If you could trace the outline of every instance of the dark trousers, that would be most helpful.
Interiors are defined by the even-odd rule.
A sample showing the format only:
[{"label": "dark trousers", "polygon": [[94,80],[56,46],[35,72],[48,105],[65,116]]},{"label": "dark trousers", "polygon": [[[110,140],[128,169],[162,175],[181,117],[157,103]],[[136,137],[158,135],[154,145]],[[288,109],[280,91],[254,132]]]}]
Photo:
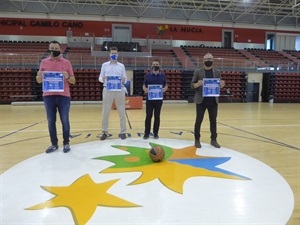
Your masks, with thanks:
[{"label": "dark trousers", "polygon": [[56,116],[58,110],[60,118],[62,124],[63,140],[63,144],[69,144],[70,132],[69,114],[70,106],[70,97],[63,96],[57,95],[53,95],[51,96],[45,96],[43,97],[44,103],[46,109],[48,125],[49,132],[52,145],[57,145],[58,143],[56,124]]},{"label": "dark trousers", "polygon": [[201,135],[200,134],[201,125],[203,120],[206,109],[208,110],[209,116],[210,126],[211,138],[212,140],[216,140],[217,136],[217,126],[216,122],[218,109],[218,104],[216,103],[210,103],[208,104],[203,102],[200,104],[196,104],[196,119],[194,127],[194,134],[195,140],[200,140]]},{"label": "dark trousers", "polygon": [[163,102],[163,100],[146,100],[146,114],[145,125],[145,129],[144,133],[145,135],[149,135],[150,133],[151,125],[151,121],[154,111],[154,122],[153,131],[154,135],[157,135],[159,130],[160,122],[160,117],[161,109]]}]

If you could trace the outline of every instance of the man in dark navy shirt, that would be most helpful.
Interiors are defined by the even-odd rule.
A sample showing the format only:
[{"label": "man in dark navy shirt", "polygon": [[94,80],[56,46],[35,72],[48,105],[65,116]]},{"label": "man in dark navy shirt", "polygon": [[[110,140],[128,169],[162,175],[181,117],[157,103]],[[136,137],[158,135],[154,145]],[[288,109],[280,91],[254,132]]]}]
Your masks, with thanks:
[{"label": "man in dark navy shirt", "polygon": [[[145,124],[144,139],[148,139],[150,134],[151,125],[151,121],[154,111],[154,124],[153,128],[154,138],[157,139],[159,138],[158,134],[160,123],[160,117],[161,109],[163,102],[163,93],[167,90],[168,86],[166,80],[166,78],[164,74],[160,72],[159,61],[157,60],[153,60],[151,69],[152,71],[147,74],[144,80],[143,89],[146,94],[147,92],[146,109],[146,115]],[[154,86],[153,91],[152,93],[151,89],[149,94],[149,88]],[[148,86],[150,85],[155,85],[153,86]]]}]

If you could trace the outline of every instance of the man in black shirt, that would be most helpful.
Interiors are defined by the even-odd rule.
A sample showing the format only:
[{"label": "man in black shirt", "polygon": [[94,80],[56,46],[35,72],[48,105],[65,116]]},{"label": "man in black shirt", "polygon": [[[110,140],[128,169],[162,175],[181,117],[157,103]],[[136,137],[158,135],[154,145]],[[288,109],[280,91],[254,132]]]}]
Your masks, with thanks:
[{"label": "man in black shirt", "polygon": [[[218,109],[218,97],[203,97],[203,78],[220,78],[220,71],[213,68],[213,54],[207,53],[203,58],[204,67],[196,69],[193,76],[191,84],[191,88],[195,90],[194,102],[196,103],[196,119],[194,127],[195,146],[198,148],[201,148],[200,138],[201,136],[200,134],[201,124],[203,120],[206,109],[208,110],[210,123],[211,141],[211,145],[217,148],[221,147],[217,141],[217,126],[216,122]],[[220,88],[225,87],[225,82],[222,80],[220,80]]]}]

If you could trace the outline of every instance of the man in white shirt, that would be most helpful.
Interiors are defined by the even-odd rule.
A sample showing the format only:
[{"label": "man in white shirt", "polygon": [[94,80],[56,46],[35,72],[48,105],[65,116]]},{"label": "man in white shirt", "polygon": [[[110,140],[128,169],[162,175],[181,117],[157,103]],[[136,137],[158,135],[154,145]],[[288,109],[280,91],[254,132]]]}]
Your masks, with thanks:
[{"label": "man in white shirt", "polygon": [[102,64],[101,71],[99,77],[99,81],[103,83],[103,91],[102,96],[103,100],[102,111],[102,134],[99,140],[105,140],[108,136],[108,126],[109,116],[112,106],[114,100],[120,119],[120,123],[121,131],[119,135],[121,139],[126,139],[126,129],[125,94],[125,89],[124,85],[127,81],[126,71],[125,70],[125,66],[121,63],[117,61],[118,57],[118,49],[115,47],[110,47],[109,53],[110,55],[110,60]]}]

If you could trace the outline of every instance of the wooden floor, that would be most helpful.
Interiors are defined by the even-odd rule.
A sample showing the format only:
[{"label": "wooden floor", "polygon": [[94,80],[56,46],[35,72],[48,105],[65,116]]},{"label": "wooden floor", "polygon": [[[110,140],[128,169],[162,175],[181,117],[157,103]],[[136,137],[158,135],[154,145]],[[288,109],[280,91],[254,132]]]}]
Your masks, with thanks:
[{"label": "wooden floor", "polygon": [[[300,220],[300,104],[242,103],[220,103],[218,118],[218,142],[225,147],[248,155],[270,166],[283,176],[293,190],[295,201],[294,211],[288,225],[298,225]],[[28,158],[44,152],[50,144],[44,107],[41,103],[40,105],[24,105],[20,106],[0,105],[0,132],[1,174],[18,163]],[[101,131],[101,104],[74,105],[71,108],[70,114],[72,139],[71,146],[75,144],[99,140],[98,136]],[[165,103],[162,110],[160,136],[166,138],[177,138],[172,134],[182,132],[181,138],[187,140],[193,140],[193,127],[195,116],[195,105],[190,103],[181,103],[177,104]],[[144,128],[145,106],[142,110],[127,110],[128,124],[128,133],[137,138]],[[109,132],[115,136],[119,134],[119,121],[117,111],[113,110],[110,117]],[[202,142],[209,143],[209,126],[207,113],[202,126]],[[57,124],[59,133],[60,145],[62,145],[60,120]]]}]

